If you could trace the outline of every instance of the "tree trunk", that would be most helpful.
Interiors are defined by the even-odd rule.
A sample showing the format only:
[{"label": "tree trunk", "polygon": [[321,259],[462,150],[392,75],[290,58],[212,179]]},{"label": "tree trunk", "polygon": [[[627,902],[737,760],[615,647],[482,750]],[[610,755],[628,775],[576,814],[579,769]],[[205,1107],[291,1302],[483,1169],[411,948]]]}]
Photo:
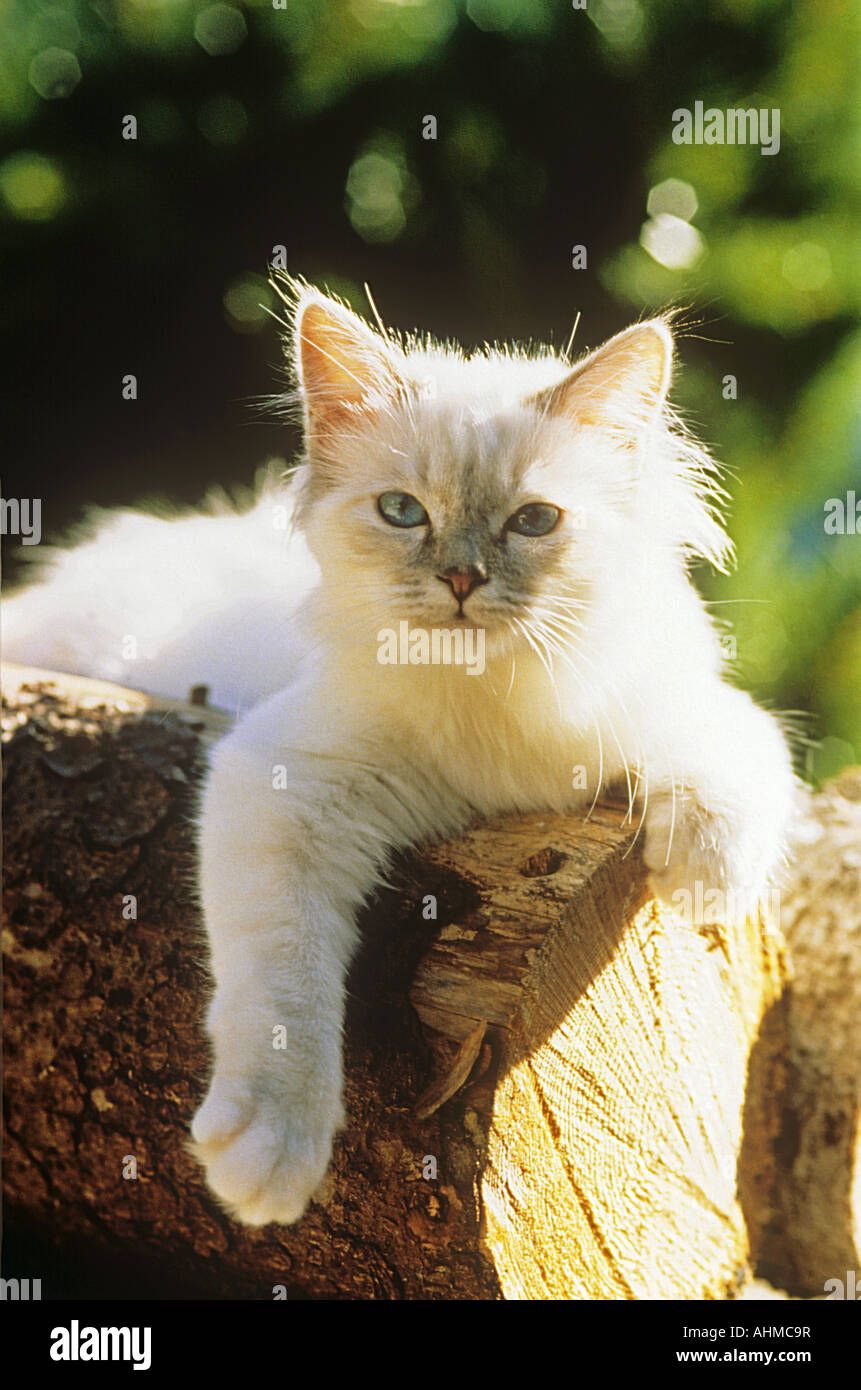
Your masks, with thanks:
[{"label": "tree trunk", "polygon": [[364,945],[351,975],[346,1047],[348,1128],[338,1140],[325,1195],[295,1228],[242,1229],[219,1210],[183,1145],[207,1078],[205,944],[193,891],[192,794],[202,769],[201,745],[227,728],[226,716],[60,675],[49,686],[10,668],[6,683],[4,944],[6,1084],[5,1192],[15,1254],[38,1248],[64,1296],[444,1299],[722,1298],[741,1291],[773,1207],[774,1149],[783,1083],[781,995],[785,977],[781,937],[764,921],[733,929],[688,927],[652,903],[625,807],[603,801],[589,822],[547,814],[504,820],[411,855],[363,915]]}]

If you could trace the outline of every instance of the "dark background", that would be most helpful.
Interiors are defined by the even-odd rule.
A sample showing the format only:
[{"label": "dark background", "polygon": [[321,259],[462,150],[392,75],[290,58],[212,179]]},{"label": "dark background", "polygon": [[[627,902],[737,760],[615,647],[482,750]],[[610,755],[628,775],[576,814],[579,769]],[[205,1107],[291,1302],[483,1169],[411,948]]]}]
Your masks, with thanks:
[{"label": "dark background", "polygon": [[[387,323],[473,344],[501,339],[565,342],[579,312],[578,344],[585,349],[654,308],[688,306],[675,397],[698,433],[728,466],[739,571],[731,579],[698,575],[717,615],[735,625],[740,680],[774,707],[805,712],[806,771],[815,778],[861,758],[861,535],[825,533],[825,502],[861,485],[859,461],[858,8],[847,0],[800,6],[777,0],[734,0],[696,5],[675,0],[589,0],[585,12],[562,0],[294,0],[282,11],[267,3],[206,4],[193,0],[104,0],[47,4],[14,0],[4,8],[0,75],[0,319],[4,336],[3,495],[42,498],[43,540],[53,541],[92,504],[134,503],[155,495],[193,504],[213,482],[248,484],[263,461],[292,456],[296,435],[257,399],[284,386],[277,324],[259,306],[280,307],[265,278],[274,246],[286,245],[288,269],[345,296],[364,314],[366,280]],[[755,147],[674,145],[672,111],[695,104],[781,109],[781,152],[766,157]],[[7,583],[21,574],[15,539],[3,539]],[[138,400],[122,400],[122,377],[137,376]],[[587,247],[588,269],[572,269],[572,246]],[[423,117],[436,116],[437,140],[422,139]],[[737,377],[737,400],[723,399],[722,378]],[[137,118],[137,140],[122,139],[124,116]]]}]

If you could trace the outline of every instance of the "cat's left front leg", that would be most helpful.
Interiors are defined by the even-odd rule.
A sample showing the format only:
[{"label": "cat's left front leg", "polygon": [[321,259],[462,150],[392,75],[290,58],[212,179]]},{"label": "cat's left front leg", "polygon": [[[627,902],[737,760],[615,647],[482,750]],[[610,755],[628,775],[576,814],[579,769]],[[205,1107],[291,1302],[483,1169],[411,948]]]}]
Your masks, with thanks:
[{"label": "cat's left front leg", "polygon": [[779,878],[797,793],[788,747],[778,721],[744,693],[711,676],[701,678],[676,696],[668,695],[659,710],[651,711],[648,741],[644,856],[658,897],[701,920],[704,906],[709,920],[742,915],[752,910]]}]

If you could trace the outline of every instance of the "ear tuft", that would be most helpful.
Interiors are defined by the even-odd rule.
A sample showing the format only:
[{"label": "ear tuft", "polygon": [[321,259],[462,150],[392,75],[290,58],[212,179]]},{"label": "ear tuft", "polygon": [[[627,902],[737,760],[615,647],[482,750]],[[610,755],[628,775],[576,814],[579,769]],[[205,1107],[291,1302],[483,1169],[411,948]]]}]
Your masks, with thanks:
[{"label": "ear tuft", "polygon": [[296,308],[295,327],[295,351],[297,372],[304,400],[309,449],[322,445],[334,434],[353,423],[361,412],[382,408],[404,391],[404,383],[398,351],[350,310],[315,290],[300,292]]},{"label": "ear tuft", "polygon": [[645,423],[662,404],[668,391],[672,371],[673,341],[669,326],[661,319],[654,319],[631,327],[612,338],[577,364],[562,382],[541,394],[535,401],[550,414],[562,414],[579,425],[622,426],[636,422]]}]

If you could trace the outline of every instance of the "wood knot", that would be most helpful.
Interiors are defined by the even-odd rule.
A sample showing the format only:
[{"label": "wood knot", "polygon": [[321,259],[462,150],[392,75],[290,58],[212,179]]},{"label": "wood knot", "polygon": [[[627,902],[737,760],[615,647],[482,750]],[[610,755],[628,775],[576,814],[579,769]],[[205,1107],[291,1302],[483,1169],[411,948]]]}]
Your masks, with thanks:
[{"label": "wood knot", "polygon": [[519,871],[521,875],[530,878],[546,876],[556,873],[561,867],[567,858],[565,853],[546,847],[528,858]]}]

